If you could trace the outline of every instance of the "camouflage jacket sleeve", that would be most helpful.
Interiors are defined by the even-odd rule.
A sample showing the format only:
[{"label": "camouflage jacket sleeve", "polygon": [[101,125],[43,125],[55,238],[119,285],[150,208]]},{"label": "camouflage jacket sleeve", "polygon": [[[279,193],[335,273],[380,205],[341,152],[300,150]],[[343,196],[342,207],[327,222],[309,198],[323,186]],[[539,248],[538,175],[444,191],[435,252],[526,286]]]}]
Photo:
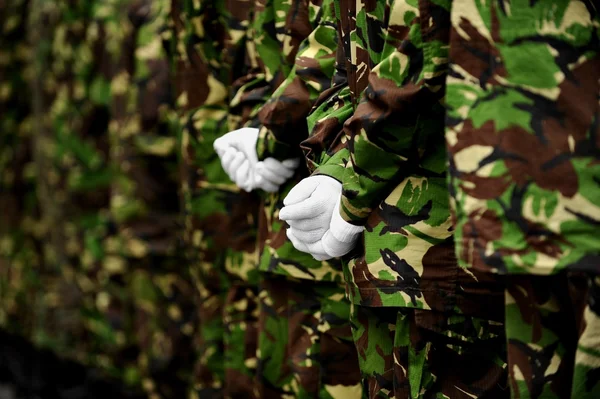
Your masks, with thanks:
[{"label": "camouflage jacket sleeve", "polygon": [[[435,13],[429,13],[430,1],[420,1],[418,8],[412,8],[404,2],[397,2],[391,12],[387,33],[395,36],[390,42],[395,42],[393,46],[385,45],[382,56],[368,77],[368,84],[354,113],[344,126],[350,158],[343,176],[343,194],[340,209],[343,219],[355,224],[362,224],[375,206],[385,198],[396,184],[417,170],[421,175],[442,174],[444,170],[444,160],[438,151],[443,149],[443,108],[440,101],[443,97],[444,72],[447,68],[447,32],[437,26]],[[420,13],[427,10],[427,18],[420,18]],[[377,51],[373,47],[368,51]]]},{"label": "camouflage jacket sleeve", "polygon": [[271,99],[261,109],[258,115],[261,126],[257,147],[259,158],[274,157],[280,159],[288,158],[299,151],[299,143],[308,136],[306,118],[315,102],[321,93],[330,87],[335,65],[335,51],[337,43],[337,35],[335,13],[333,0],[325,0],[319,12],[315,14],[313,23],[316,27],[300,46],[293,69],[282,84],[278,88]]},{"label": "camouflage jacket sleeve", "polygon": [[586,1],[526,2],[511,5],[510,10],[491,3],[481,7],[466,3],[453,8],[450,55],[451,65],[447,86],[446,136],[448,149],[451,203],[455,216],[457,256],[461,266],[502,274],[549,274],[577,270],[599,272],[600,177],[600,9],[597,2]]},{"label": "camouflage jacket sleeve", "polygon": [[342,182],[345,169],[349,158],[349,154],[343,130],[343,124],[352,114],[354,109],[352,105],[350,90],[347,84],[337,85],[334,78],[334,84],[330,90],[326,92],[323,101],[315,107],[308,119],[310,137],[301,144],[306,156],[309,169],[313,175],[326,175]]},{"label": "camouflage jacket sleeve", "polygon": [[249,16],[251,12],[251,4],[243,0],[203,0],[199,2],[187,0],[173,7],[175,39],[174,51],[176,107],[179,118],[181,145],[183,184],[183,197],[191,195],[195,198],[203,195],[200,186],[205,184],[218,185],[222,188],[230,190],[235,188],[221,167],[217,154],[213,150],[213,141],[227,132],[227,120],[236,117],[229,109],[229,88],[236,77],[245,73],[243,67],[244,47]]},{"label": "camouflage jacket sleeve", "polygon": [[243,120],[246,126],[257,127],[261,124],[258,113],[291,72],[295,64],[295,59],[302,42],[314,31],[322,12],[320,5],[321,1],[292,0],[288,2],[262,1],[253,1],[255,6],[252,20],[248,29],[248,36],[246,48],[246,65],[248,73],[234,81],[232,88],[233,94],[230,107],[234,112],[244,114]]},{"label": "camouflage jacket sleeve", "polygon": [[113,100],[110,145],[119,179],[115,180],[111,187],[111,210],[125,244],[124,252],[127,256],[142,257],[152,254],[173,254],[177,240],[177,222],[179,214],[177,192],[176,167],[176,140],[169,124],[169,111],[173,106],[168,60],[166,50],[170,31],[166,29],[170,0],[153,1],[143,0],[129,4],[126,11],[130,27],[122,39],[124,65],[112,82]]},{"label": "camouflage jacket sleeve", "polygon": [[348,83],[347,63],[345,57],[346,52],[341,44],[342,30],[341,24],[336,23],[337,38],[334,67],[335,71],[331,81],[331,85],[319,95],[307,117],[308,137],[299,144],[304,153],[309,171],[315,175],[327,175],[341,182],[343,178],[344,171],[349,155],[345,144],[346,140],[343,131],[343,124],[353,114],[354,108],[351,90]]}]

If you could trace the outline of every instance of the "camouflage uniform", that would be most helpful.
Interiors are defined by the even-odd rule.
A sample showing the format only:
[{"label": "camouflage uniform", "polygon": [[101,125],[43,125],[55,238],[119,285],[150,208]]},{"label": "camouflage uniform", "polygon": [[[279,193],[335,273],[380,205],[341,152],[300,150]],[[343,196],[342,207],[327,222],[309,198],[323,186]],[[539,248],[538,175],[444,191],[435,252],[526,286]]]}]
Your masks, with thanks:
[{"label": "camouflage uniform", "polygon": [[328,174],[344,183],[340,210],[342,217],[353,224],[365,226],[363,240],[344,260],[348,295],[353,305],[351,318],[365,389],[370,397],[496,397],[507,396],[507,390],[501,386],[505,375],[503,356],[502,287],[494,279],[460,268],[454,256],[453,232],[449,209],[444,148],[444,109],[440,101],[444,98],[450,24],[450,2],[425,1],[341,1],[337,10],[342,43],[337,90],[320,100],[310,119],[314,136],[302,144],[317,174]]},{"label": "camouflage uniform", "polygon": [[[7,15],[7,34],[21,32],[28,25],[15,23],[31,9],[31,30],[29,39],[35,46],[31,61],[35,69],[23,76],[32,77],[33,94],[35,138],[28,151],[26,125],[19,119],[5,118],[7,132],[18,132],[8,124],[23,124],[22,132],[10,139],[18,153],[7,152],[7,161],[14,157],[18,184],[9,187],[23,208],[15,213],[15,221],[23,228],[7,246],[10,250],[9,284],[16,289],[6,293],[10,313],[24,306],[17,319],[36,344],[49,347],[61,355],[101,368],[109,374],[135,386],[141,385],[163,397],[181,397],[184,383],[191,325],[186,316],[192,312],[181,307],[191,297],[186,281],[174,273],[180,264],[174,256],[177,227],[173,217],[178,211],[174,156],[175,144],[164,117],[165,106],[169,101],[168,71],[164,55],[156,53],[166,9],[160,3],[113,1],[109,2],[71,2],[63,4],[13,4]],[[23,172],[28,171],[27,179],[38,173],[38,191],[44,224],[34,223],[31,213],[36,207]],[[44,238],[46,271],[30,250],[33,233]],[[18,41],[16,47],[10,47],[11,68],[23,68],[28,54]],[[14,117],[25,118],[24,105],[16,102],[11,90],[5,92]],[[26,164],[33,155],[36,168]],[[147,213],[160,208],[160,215]]]},{"label": "camouflage uniform", "polygon": [[117,174],[111,185],[111,216],[116,228],[116,234],[107,241],[107,252],[128,268],[123,277],[129,297],[135,334],[135,344],[139,348],[138,365],[143,387],[151,398],[184,398],[193,365],[193,357],[190,351],[195,325],[195,314],[192,286],[186,274],[187,270],[181,267],[183,260],[177,244],[180,236],[177,160],[177,137],[170,120],[174,104],[168,54],[171,43],[169,26],[170,0],[152,1],[118,1],[113,13],[119,28],[108,30],[107,46],[119,43],[120,52],[111,82],[112,102],[110,129],[110,143],[111,159]]},{"label": "camouflage uniform", "polygon": [[228,120],[242,118],[229,108],[229,89],[234,79],[244,74],[243,53],[252,2],[233,0],[209,1],[176,0],[172,4],[172,17],[175,34],[174,58],[176,97],[181,143],[181,174],[185,219],[185,245],[189,271],[195,286],[195,294],[197,302],[198,326],[194,345],[197,358],[190,397],[200,398],[221,397],[246,397],[252,395],[255,363],[257,309],[256,305],[257,277],[255,252],[258,197],[240,191],[227,177],[213,148],[213,141],[229,131]]},{"label": "camouflage uniform", "polygon": [[599,245],[597,232],[600,216],[598,132],[600,116],[600,18],[597,1],[552,1],[497,3],[479,5],[455,0],[453,7],[450,59],[452,67],[448,78],[446,136],[450,162],[450,195],[456,223],[456,252],[460,264],[474,272],[506,275],[506,324],[509,378],[512,396],[520,398],[598,397],[600,364],[597,330],[599,321],[598,301]]},{"label": "camouflage uniform", "polygon": [[[263,194],[259,223],[259,240],[261,281],[259,298],[260,304],[256,397],[340,397],[349,398],[361,396],[356,352],[352,344],[349,323],[349,305],[343,294],[341,265],[339,261],[321,262],[295,249],[285,234],[285,224],[278,220],[278,213],[289,190],[307,174],[305,167],[300,167],[293,178],[280,187],[276,194]],[[293,1],[286,3],[274,1],[256,1],[253,20],[249,29],[248,56],[249,73],[234,83],[235,94],[231,107],[243,109],[241,115],[248,115],[247,126],[260,127],[257,151],[260,159],[274,157],[282,160],[300,156],[298,143],[308,135],[306,118],[319,93],[328,88],[333,74],[337,39],[333,1]]]},{"label": "camouflage uniform", "polygon": [[29,338],[36,323],[38,307],[30,305],[37,302],[42,289],[39,276],[42,266],[40,243],[36,237],[40,227],[35,188],[35,165],[33,161],[32,135],[33,131],[32,105],[30,99],[33,73],[31,59],[34,51],[28,42],[28,20],[30,12],[30,2],[24,0],[0,4],[0,187],[0,208],[2,212],[2,219],[0,223],[0,327]]},{"label": "camouflage uniform", "polygon": [[39,56],[33,100],[36,110],[35,159],[37,170],[37,187],[43,225],[48,227],[43,231],[45,272],[43,276],[43,294],[39,301],[42,309],[33,337],[35,344],[51,348],[61,355],[101,369],[106,373],[137,387],[140,380],[136,364],[137,353],[132,315],[134,307],[129,295],[126,279],[127,266],[118,255],[110,252],[109,238],[115,233],[109,209],[110,187],[115,177],[115,170],[110,164],[110,149],[108,133],[111,111],[111,79],[120,43],[107,41],[111,30],[119,29],[112,2],[71,1],[58,3],[38,2],[32,5],[33,15],[32,26],[40,27],[40,33],[31,33]]}]

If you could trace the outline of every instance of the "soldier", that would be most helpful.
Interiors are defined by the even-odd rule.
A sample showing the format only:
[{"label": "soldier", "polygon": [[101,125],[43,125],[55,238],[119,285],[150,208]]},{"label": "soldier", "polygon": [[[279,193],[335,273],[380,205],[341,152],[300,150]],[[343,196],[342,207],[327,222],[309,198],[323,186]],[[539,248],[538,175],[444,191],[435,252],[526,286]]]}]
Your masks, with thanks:
[{"label": "soldier", "polygon": [[[314,133],[303,145],[313,165],[318,167],[312,176],[299,183],[287,196],[279,216],[289,223],[288,235],[297,247],[322,260],[343,255],[348,295],[352,303],[351,323],[363,378],[363,387],[370,397],[427,397],[441,395],[448,397],[503,397],[509,395],[503,384],[505,376],[502,300],[502,285],[487,276],[462,269],[454,257],[453,229],[449,210],[444,153],[444,109],[442,103],[448,66],[448,42],[450,27],[450,3],[393,1],[372,2],[341,1],[337,9],[347,83],[328,99],[322,98],[311,116]],[[330,154],[321,155],[325,148]]]},{"label": "soldier", "polygon": [[509,381],[512,396],[516,398],[592,398],[600,396],[600,308],[598,224],[600,220],[599,152],[600,90],[600,18],[597,1],[575,1],[512,2],[509,9],[502,3],[490,3],[480,7],[465,1],[454,1],[450,49],[451,70],[447,80],[448,115],[446,119],[446,138],[450,163],[450,191],[456,226],[456,253],[461,266],[472,272],[504,275]]},{"label": "soldier", "polygon": [[[259,223],[259,235],[261,283],[257,383],[256,396],[261,397],[279,397],[287,395],[298,397],[361,397],[356,354],[351,341],[349,323],[349,304],[343,297],[341,268],[338,261],[320,262],[295,249],[285,235],[285,227],[277,218],[283,196],[307,173],[303,167],[297,169],[299,153],[298,143],[308,134],[305,118],[321,91],[328,89],[333,74],[337,39],[334,15],[334,1],[310,2],[293,1],[286,5],[268,1],[257,2],[249,36],[248,51],[249,74],[234,84],[235,94],[232,105],[248,109],[249,119],[245,128],[232,132],[217,141],[215,147],[230,178],[247,191],[258,188],[265,190]],[[277,138],[287,132],[295,137],[291,142],[278,142]]]},{"label": "soldier", "polygon": [[177,152],[177,138],[172,122],[174,104],[169,61],[172,29],[168,29],[170,10],[170,0],[153,1],[116,1],[113,12],[116,24],[107,24],[107,46],[116,47],[119,54],[114,59],[111,87],[112,105],[109,127],[111,159],[116,175],[111,184],[110,210],[116,233],[107,243],[107,252],[128,269],[123,276],[129,301],[126,305],[132,313],[135,343],[139,351],[137,360],[143,388],[151,398],[180,398],[185,396],[194,358],[190,351],[195,325],[195,314],[192,285],[182,265],[184,260],[178,244],[180,237],[180,204],[178,196]]},{"label": "soldier", "polygon": [[38,277],[42,270],[42,262],[39,238],[40,225],[35,186],[35,168],[32,143],[33,123],[31,97],[31,89],[34,72],[31,58],[34,54],[32,46],[28,43],[28,20],[30,16],[30,2],[22,0],[0,5],[0,109],[0,171],[0,209],[2,213],[2,220],[0,224],[0,326],[9,331],[30,338],[40,309],[31,303],[36,303],[43,287]]},{"label": "soldier", "polygon": [[33,99],[36,110],[35,159],[37,171],[37,188],[43,225],[44,261],[47,271],[42,281],[44,290],[39,302],[42,309],[33,337],[36,344],[50,348],[63,356],[101,370],[104,374],[116,378],[131,387],[139,388],[143,381],[137,364],[140,352],[135,330],[135,304],[130,292],[128,264],[115,242],[117,235],[110,208],[111,189],[118,173],[112,162],[109,135],[113,102],[112,84],[123,41],[113,40],[122,20],[115,2],[71,2],[32,4],[32,25],[41,28],[32,31],[32,43],[36,44],[37,65]]},{"label": "soldier", "polygon": [[172,17],[174,32],[174,72],[178,126],[180,133],[181,175],[185,230],[184,239],[189,272],[194,283],[198,317],[198,330],[195,335],[194,349],[197,359],[190,394],[192,398],[251,397],[256,364],[257,282],[255,252],[258,197],[242,191],[233,184],[221,168],[219,160],[213,149],[214,140],[229,131],[228,121],[243,118],[229,107],[230,96],[229,89],[236,78],[245,75],[243,59],[247,28],[250,17],[252,2],[234,0],[207,1],[172,1]]},{"label": "soldier", "polygon": [[[36,24],[47,29],[47,37],[51,37],[49,63],[44,70],[40,70],[40,90],[35,101],[43,101],[43,108],[38,115],[41,130],[36,133],[36,162],[41,173],[38,177],[38,187],[43,221],[49,228],[44,238],[44,257],[53,275],[45,284],[45,294],[42,301],[49,306],[37,334],[37,343],[50,346],[56,351],[85,363],[99,366],[115,374],[122,374],[132,358],[125,359],[116,355],[133,341],[125,331],[129,321],[123,311],[122,302],[106,292],[109,288],[123,292],[115,277],[124,270],[106,257],[103,248],[104,239],[110,234],[108,209],[109,189],[113,174],[109,166],[108,127],[110,111],[110,65],[106,51],[102,15],[109,15],[112,10],[109,5],[94,7],[73,2],[45,5]],[[111,308],[111,317],[102,311]]]}]

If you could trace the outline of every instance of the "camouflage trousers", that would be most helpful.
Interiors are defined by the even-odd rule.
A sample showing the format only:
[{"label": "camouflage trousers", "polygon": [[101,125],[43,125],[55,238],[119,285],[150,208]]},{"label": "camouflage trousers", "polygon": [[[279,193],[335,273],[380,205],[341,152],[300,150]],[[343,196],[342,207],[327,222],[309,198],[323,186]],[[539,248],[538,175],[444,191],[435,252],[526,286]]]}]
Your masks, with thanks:
[{"label": "camouflage trousers", "polygon": [[362,397],[357,356],[352,340],[349,318],[350,306],[344,295],[344,288],[338,284],[294,279],[264,272],[260,285],[259,302],[258,363],[256,381],[256,396],[260,398],[279,398],[284,397],[307,398],[331,398],[350,399]]},{"label": "camouflage trousers", "polygon": [[600,398],[600,277],[579,273],[563,273],[553,276],[511,276],[507,278],[506,301],[506,328],[508,344],[508,364],[510,388],[513,398],[571,398],[582,399]]},{"label": "camouflage trousers", "polygon": [[193,290],[188,278],[180,271],[181,259],[171,256],[154,255],[146,257],[142,260],[128,259],[129,270],[126,277],[132,315],[136,348],[139,352],[137,359],[137,365],[142,381],[142,386],[149,399],[172,399],[185,397],[186,387],[190,377],[194,359],[190,351],[196,323]]},{"label": "camouflage trousers", "polygon": [[230,289],[225,303],[223,320],[225,328],[224,340],[225,352],[225,387],[224,392],[226,398],[251,398],[254,394],[254,380],[256,373],[257,361],[258,319],[259,315],[258,308],[258,286],[246,283],[233,284]]},{"label": "camouflage trousers", "polygon": [[196,279],[196,303],[198,319],[198,324],[195,332],[193,348],[195,361],[189,396],[192,399],[209,398],[222,398],[223,394],[224,378],[224,338],[223,309],[228,287],[224,287],[221,291],[207,291],[203,279]]},{"label": "camouflage trousers", "polygon": [[359,357],[363,388],[370,398],[449,398],[453,399],[468,398],[506,398],[510,395],[506,382],[505,343],[502,323],[479,318],[428,310],[392,307],[372,307],[353,305],[351,316],[352,330]]},{"label": "camouflage trousers", "polygon": [[199,322],[195,346],[197,354],[197,359],[194,374],[194,384],[189,398],[196,399],[231,398],[251,398],[254,394],[254,382],[256,362],[258,310],[257,295],[258,287],[242,281],[233,282],[221,293],[214,293],[198,302]]}]

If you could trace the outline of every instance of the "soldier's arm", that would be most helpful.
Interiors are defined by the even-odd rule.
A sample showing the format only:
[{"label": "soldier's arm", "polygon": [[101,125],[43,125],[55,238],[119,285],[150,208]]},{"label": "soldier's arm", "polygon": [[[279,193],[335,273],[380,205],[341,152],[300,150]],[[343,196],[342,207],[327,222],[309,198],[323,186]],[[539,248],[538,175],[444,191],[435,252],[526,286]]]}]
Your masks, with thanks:
[{"label": "soldier's arm", "polygon": [[437,32],[431,33],[428,25],[419,24],[415,13],[415,23],[406,23],[406,34],[393,51],[382,59],[369,75],[368,85],[354,114],[344,125],[350,157],[343,178],[343,193],[340,206],[340,212],[343,219],[357,225],[362,225],[371,212],[391,191],[401,181],[413,173],[439,175],[445,171],[444,157],[431,153],[443,148],[444,124],[442,100],[445,74],[447,67],[448,47],[439,40]]},{"label": "soldier's arm", "polygon": [[285,159],[299,154],[299,143],[308,137],[308,128],[306,119],[311,109],[320,95],[330,87],[335,68],[337,40],[336,20],[333,0],[326,0],[319,11],[314,13],[311,23],[314,28],[310,34],[301,44],[292,70],[283,83],[278,87],[273,96],[260,110],[258,116],[261,126],[257,146],[259,159],[270,157],[278,159]]}]

